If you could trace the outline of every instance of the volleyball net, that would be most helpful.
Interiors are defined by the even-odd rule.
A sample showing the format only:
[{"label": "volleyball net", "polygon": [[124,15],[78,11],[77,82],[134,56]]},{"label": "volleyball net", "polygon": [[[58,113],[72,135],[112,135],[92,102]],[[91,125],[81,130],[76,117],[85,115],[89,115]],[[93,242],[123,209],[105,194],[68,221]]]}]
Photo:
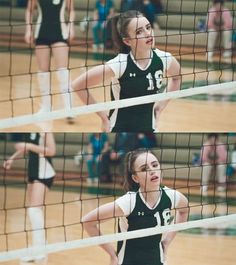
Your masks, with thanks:
[{"label": "volleyball net", "polygon": [[[163,5],[163,13],[159,14],[156,21],[160,29],[154,28],[154,33],[157,47],[172,54],[181,63],[181,86],[179,92],[169,92],[148,97],[143,97],[111,102],[110,97],[109,86],[105,82],[89,89],[99,103],[92,106],[81,106],[80,98],[69,90],[70,82],[91,67],[103,64],[116,54],[104,43],[103,48],[98,51],[92,49],[93,40],[92,29],[95,22],[92,15],[95,5],[95,1],[75,1],[75,9],[76,15],[75,28],[77,39],[69,46],[70,52],[69,61],[65,69],[57,69],[50,60],[50,70],[44,73],[39,73],[34,52],[35,46],[22,44],[25,27],[24,14],[25,10],[6,3],[1,9],[3,21],[1,27],[3,37],[1,57],[4,66],[0,71],[0,85],[5,88],[0,98],[1,118],[0,128],[4,129],[36,123],[41,121],[62,119],[66,117],[81,115],[103,110],[107,111],[111,109],[125,107],[171,99],[199,97],[203,94],[209,95],[220,94],[228,100],[235,101],[235,80],[233,55],[229,58],[223,59],[219,56],[222,47],[215,47],[216,56],[213,64],[209,64],[206,58],[207,44],[207,32],[199,31],[198,22],[205,17],[207,9],[210,5],[210,1],[203,1],[200,5],[197,0],[190,3],[181,2],[181,5],[167,1]],[[51,111],[44,113],[37,113],[43,101],[51,102],[47,105]],[[116,13],[121,11],[121,2],[116,0],[114,6]],[[227,2],[227,6],[232,13],[235,8],[233,2]],[[163,90],[171,75],[163,81]],[[33,21],[33,27],[37,23]]]},{"label": "volleyball net", "polygon": [[[109,157],[117,158],[119,154],[118,150],[111,156],[112,151],[99,153],[99,171],[94,160],[93,177],[91,173],[91,160],[93,155],[88,147],[92,134],[70,133],[55,133],[57,151],[53,161],[56,175],[53,187],[46,195],[42,208],[44,219],[44,226],[37,230],[43,231],[47,243],[42,246],[44,253],[53,253],[73,249],[98,245],[106,243],[132,239],[175,231],[193,233],[208,234],[215,236],[224,233],[229,236],[235,236],[236,232],[235,221],[236,215],[235,194],[235,177],[229,169],[236,166],[231,160],[236,139],[234,134],[219,134],[220,145],[227,151],[227,161],[211,166],[211,171],[207,184],[205,179],[205,175],[210,166],[201,162],[201,149],[208,136],[207,134],[187,133],[181,134],[177,133],[155,134],[137,134],[131,133],[126,135],[126,140],[129,144],[125,152],[138,148],[150,148],[160,161],[162,176],[162,184],[171,189],[177,190],[185,195],[189,202],[187,207],[188,213],[188,221],[184,223],[153,227],[145,229],[119,233],[117,227],[118,219],[115,215],[107,222],[98,219],[98,225],[103,235],[90,238],[83,229],[82,217],[92,210],[106,203],[114,201],[125,193],[123,188],[124,178],[124,160],[109,160],[109,166],[108,171],[102,171],[104,161]],[[0,251],[0,261],[4,262],[24,257],[38,249],[32,246],[32,236],[34,232],[28,210],[27,193],[26,185],[27,181],[27,166],[28,154],[24,157],[17,159],[11,170],[1,169],[0,202],[0,236],[1,240]],[[22,134],[1,134],[1,163],[13,153],[15,143],[22,140]],[[103,134],[97,134],[98,140],[101,144],[105,139],[109,141],[109,145],[114,148],[119,138],[125,135],[118,134],[108,134],[106,139]],[[174,208],[171,213],[173,217],[178,209]],[[207,190],[203,189],[207,185]]]},{"label": "volleyball net", "polygon": [[65,118],[70,117],[75,117],[81,115],[99,112],[102,111],[108,111],[112,109],[126,108],[127,107],[140,105],[150,103],[155,103],[168,100],[189,97],[191,96],[205,94],[216,95],[223,91],[223,93],[236,94],[236,80],[231,82],[217,84],[199,87],[191,88],[185,90],[169,92],[160,94],[131,98],[98,103],[94,104],[76,107],[69,109],[64,109],[47,112],[39,112],[32,114],[23,115],[10,118],[2,119],[0,126],[1,129],[7,129],[19,126],[27,125],[32,124],[39,124],[45,121],[51,121]]}]

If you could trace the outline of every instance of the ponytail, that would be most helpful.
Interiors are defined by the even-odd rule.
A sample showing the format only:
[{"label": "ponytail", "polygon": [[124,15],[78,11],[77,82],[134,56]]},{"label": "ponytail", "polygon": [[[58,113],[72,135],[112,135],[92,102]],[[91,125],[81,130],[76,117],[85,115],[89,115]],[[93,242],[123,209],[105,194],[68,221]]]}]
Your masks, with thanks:
[{"label": "ponytail", "polygon": [[127,191],[137,191],[139,189],[139,185],[134,181],[132,177],[133,173],[134,173],[132,168],[133,166],[133,152],[131,151],[126,154],[125,161],[125,171],[124,180],[125,178],[124,185],[124,189]]},{"label": "ponytail", "polygon": [[119,53],[129,53],[130,51],[130,47],[126,45],[123,41],[123,38],[129,37],[127,31],[128,26],[130,22],[133,18],[141,17],[144,15],[138,11],[134,10],[130,10],[130,11],[125,12],[117,15],[111,18],[112,32],[112,39],[115,51]]},{"label": "ponytail", "polygon": [[124,43],[122,38],[120,34],[120,32],[118,32],[118,28],[117,27],[118,21],[120,17],[120,15],[116,15],[109,20],[111,20],[112,34],[112,39],[114,51],[117,53],[124,53],[128,54],[130,50],[130,48]]}]

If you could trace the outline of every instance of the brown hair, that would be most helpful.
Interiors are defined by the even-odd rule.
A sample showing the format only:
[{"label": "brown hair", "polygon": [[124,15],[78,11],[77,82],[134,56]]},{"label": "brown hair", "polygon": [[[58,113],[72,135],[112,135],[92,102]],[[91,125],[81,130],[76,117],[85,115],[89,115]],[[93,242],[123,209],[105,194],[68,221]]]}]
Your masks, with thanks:
[{"label": "brown hair", "polygon": [[138,11],[134,10],[130,10],[123,13],[117,15],[111,18],[112,32],[112,39],[114,46],[114,50],[115,48],[116,52],[124,53],[128,53],[130,50],[130,48],[123,42],[123,38],[129,37],[128,36],[128,31],[127,33],[128,26],[130,22],[133,18],[143,17],[143,14]]},{"label": "brown hair", "polygon": [[148,154],[149,153],[155,155],[153,156],[157,156],[150,150],[145,148],[140,148],[133,151],[127,153],[125,159],[125,164],[124,183],[124,187],[126,191],[137,191],[139,188],[139,184],[134,181],[132,177],[133,174],[135,174],[134,165],[134,164],[136,160],[140,155],[144,153]]}]

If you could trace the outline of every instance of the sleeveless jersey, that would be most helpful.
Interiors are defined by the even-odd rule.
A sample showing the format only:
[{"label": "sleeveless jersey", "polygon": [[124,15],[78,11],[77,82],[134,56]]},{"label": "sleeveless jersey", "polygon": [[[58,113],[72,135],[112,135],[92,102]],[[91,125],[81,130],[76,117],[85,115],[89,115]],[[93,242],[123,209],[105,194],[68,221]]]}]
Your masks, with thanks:
[{"label": "sleeveless jersey", "polygon": [[[127,194],[116,200],[116,202],[127,216],[119,219],[119,231],[123,232],[130,231],[158,226],[169,225],[171,215],[169,211],[177,206],[180,197],[180,193],[167,187],[163,187],[160,189],[161,195],[156,205],[152,208],[147,204],[141,192],[128,192]],[[154,235],[152,236],[134,239],[123,241],[118,243],[118,254],[119,264],[126,265],[163,265],[163,253],[161,243],[161,239],[162,235]]]},{"label": "sleeveless jersey", "polygon": [[[29,150],[28,156],[29,154],[28,163],[28,177],[30,182],[34,181],[35,180],[43,180],[51,178],[55,176],[55,172],[52,165],[52,161],[50,157],[45,157],[37,153],[30,151]],[[44,140],[39,133],[31,133],[26,136],[28,136],[25,142],[32,143],[38,145],[42,145],[43,147],[43,140]]]},{"label": "sleeveless jersey", "polygon": [[[170,63],[171,55],[156,49],[152,53],[152,57],[149,64],[145,69],[141,69],[135,61],[131,53],[127,54],[120,54],[115,58],[106,63],[114,71],[116,79],[112,80],[111,89],[111,100],[117,100],[151,95],[161,92],[163,74]],[[114,110],[110,111],[111,132],[151,132],[155,130],[154,103],[148,103]]]},{"label": "sleeveless jersey", "polygon": [[35,33],[35,38],[37,39],[52,40],[59,40],[64,39],[65,41],[68,37],[68,31],[67,26],[65,22],[65,0],[38,0],[38,19],[36,24]]}]

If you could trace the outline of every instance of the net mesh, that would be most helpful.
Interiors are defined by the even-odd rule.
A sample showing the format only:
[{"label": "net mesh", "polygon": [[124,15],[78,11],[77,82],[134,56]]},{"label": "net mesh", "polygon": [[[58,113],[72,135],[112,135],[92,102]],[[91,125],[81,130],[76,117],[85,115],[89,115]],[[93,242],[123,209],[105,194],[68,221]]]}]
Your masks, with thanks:
[{"label": "net mesh", "polygon": [[[160,162],[163,176],[162,184],[169,188],[178,190],[188,198],[189,202],[188,207],[189,215],[187,223],[177,224],[126,233],[117,233],[117,220],[115,216],[108,222],[98,222],[104,235],[96,238],[89,238],[83,230],[82,217],[90,211],[104,204],[115,200],[124,194],[122,166],[124,162],[118,163],[109,163],[109,177],[95,171],[95,177],[92,182],[88,167],[88,161],[91,154],[87,150],[91,134],[67,133],[55,133],[57,149],[53,162],[56,174],[54,185],[45,198],[43,205],[43,211],[45,223],[43,228],[47,239],[46,251],[50,253],[109,242],[173,231],[186,231],[190,233],[200,233],[216,235],[223,234],[235,236],[235,177],[228,170],[230,166],[235,166],[230,160],[236,139],[234,134],[219,134],[221,144],[227,151],[227,163],[225,163],[224,177],[227,176],[224,183],[219,183],[217,172],[213,171],[209,181],[207,193],[202,190],[205,184],[203,180],[203,173],[205,165],[201,164],[200,154],[202,146],[207,138],[207,134],[175,134],[171,133],[155,135],[129,134],[129,142],[134,139],[138,147],[146,147],[150,148],[144,140],[156,140],[156,144],[151,149],[157,156]],[[27,254],[32,245],[32,230],[27,213],[27,192],[26,188],[27,178],[27,167],[28,155],[23,158],[17,159],[11,170],[2,170],[1,179],[1,203],[0,212],[2,221],[0,226],[1,248],[0,260],[5,261],[20,258]],[[1,134],[1,162],[10,156],[13,152],[16,141],[20,141],[21,134]],[[108,134],[110,146],[114,146],[119,134]],[[104,159],[106,153],[101,153],[99,158]],[[100,143],[103,136],[98,134]],[[173,209],[173,214],[178,209]]]},{"label": "net mesh", "polygon": [[[215,55],[213,63],[206,61],[207,41],[207,33],[200,25],[205,23],[207,10],[211,5],[211,1],[191,1],[191,4],[181,0],[179,4],[164,0],[162,13],[158,14],[154,27],[154,32],[156,39],[157,47],[163,50],[171,52],[181,64],[181,89],[190,88],[196,88],[207,85],[226,83],[217,93],[223,95],[224,101],[235,101],[234,91],[235,83],[229,83],[235,80],[233,55],[228,58],[223,58],[220,54],[224,52],[221,40],[214,48]],[[1,96],[0,104],[2,109],[1,118],[5,119],[18,117],[21,121],[21,115],[23,120],[28,119],[25,115],[31,115],[38,112],[42,100],[47,94],[41,95],[37,80],[38,68],[34,52],[35,46],[23,44],[23,38],[25,31],[25,9],[16,5],[16,1],[1,1],[1,22],[0,33],[2,37],[1,46],[1,59],[4,64],[0,71],[0,78],[1,86],[5,88]],[[70,45],[69,61],[66,66],[70,71],[70,76],[72,80],[86,70],[104,63],[115,55],[111,48],[112,44],[108,38],[103,48],[93,52],[93,40],[92,29],[95,22],[93,15],[95,0],[90,1],[75,1],[75,31],[76,39]],[[60,90],[57,75],[58,69],[50,58],[50,94],[53,110],[64,109],[62,99],[63,94]],[[72,112],[54,113],[37,117],[31,116],[30,122],[42,119],[61,119],[69,115],[83,114],[92,112],[92,109],[76,109],[81,103],[77,95],[73,95],[73,107]],[[110,101],[109,87],[105,82],[89,89],[98,102],[106,102]],[[227,2],[226,4],[234,19],[235,2]],[[120,12],[122,8],[122,1],[115,0],[114,5],[115,12]],[[199,94],[190,93],[187,97],[195,95],[194,99],[207,99],[206,95],[202,95],[199,89]],[[4,128],[11,128],[20,124],[30,124],[26,121],[22,122],[17,120]],[[107,110],[117,107],[120,103],[107,105],[103,109]],[[217,92],[209,86],[205,91],[207,95]],[[32,23],[34,28],[37,24],[36,13]],[[136,106],[136,99],[129,103]],[[171,76],[163,80],[164,85]],[[184,94],[178,93],[179,97],[184,97]],[[160,100],[157,96],[152,102]]]}]

